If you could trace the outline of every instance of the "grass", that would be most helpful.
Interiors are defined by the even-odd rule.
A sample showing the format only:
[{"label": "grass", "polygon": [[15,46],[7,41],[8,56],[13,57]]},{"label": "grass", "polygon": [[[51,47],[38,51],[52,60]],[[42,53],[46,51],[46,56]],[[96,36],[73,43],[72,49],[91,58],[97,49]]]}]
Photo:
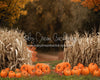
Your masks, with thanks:
[{"label": "grass", "polygon": [[[63,75],[61,76],[56,73],[52,72],[51,73],[47,75],[37,76],[30,77],[26,78],[18,78],[20,79],[13,78],[9,79],[11,78],[0,78],[0,80],[100,80],[100,77],[93,77],[92,75],[82,76],[83,75],[79,76],[74,75],[70,76],[65,76]],[[49,63],[51,67],[53,67],[57,64],[63,61],[60,60],[58,61],[53,61],[45,62],[47,61],[43,62],[39,62],[39,63]],[[35,64],[38,63],[38,62],[33,63]]]}]

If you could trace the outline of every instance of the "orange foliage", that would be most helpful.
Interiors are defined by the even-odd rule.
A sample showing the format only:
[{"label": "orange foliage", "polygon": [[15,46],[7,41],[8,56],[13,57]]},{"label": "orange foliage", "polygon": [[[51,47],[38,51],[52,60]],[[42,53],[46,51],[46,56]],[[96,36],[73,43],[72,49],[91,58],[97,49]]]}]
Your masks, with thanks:
[{"label": "orange foliage", "polygon": [[7,4],[1,1],[0,2],[0,8],[8,7],[7,6]]},{"label": "orange foliage", "polygon": [[77,0],[71,0],[71,2],[80,2],[83,7],[87,7],[88,9],[92,9],[97,12],[98,11],[100,10],[100,0],[83,0],[85,1]]}]

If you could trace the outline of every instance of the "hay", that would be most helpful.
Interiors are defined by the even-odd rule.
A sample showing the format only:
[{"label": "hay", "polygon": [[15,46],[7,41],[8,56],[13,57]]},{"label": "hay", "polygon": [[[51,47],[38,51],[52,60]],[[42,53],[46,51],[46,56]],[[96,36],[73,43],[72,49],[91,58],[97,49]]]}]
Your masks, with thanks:
[{"label": "hay", "polygon": [[15,30],[9,30],[9,31],[6,29],[0,29],[0,69],[3,69],[8,67],[8,68],[12,69],[19,68],[21,65],[26,64],[32,64],[31,57],[32,56],[31,52],[28,51],[27,46],[26,40],[24,38],[24,33],[23,32],[19,32]]},{"label": "hay", "polygon": [[64,61],[63,59],[64,63],[66,61],[70,62],[72,66],[74,66],[78,64],[79,63],[81,63],[85,65],[86,67],[89,63],[94,62],[92,63],[97,63],[99,67],[100,65],[100,32],[99,35],[97,35],[94,33],[90,35],[85,34],[83,37],[79,37],[79,34],[77,33],[74,35],[69,36],[71,37],[66,36],[66,41],[64,47],[65,45],[64,50]]}]

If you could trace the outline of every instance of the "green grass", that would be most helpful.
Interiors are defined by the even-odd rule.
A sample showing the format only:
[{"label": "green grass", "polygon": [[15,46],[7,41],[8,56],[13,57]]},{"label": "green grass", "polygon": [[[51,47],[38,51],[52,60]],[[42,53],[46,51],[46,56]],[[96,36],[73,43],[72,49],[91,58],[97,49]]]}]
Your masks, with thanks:
[{"label": "green grass", "polygon": [[[92,75],[88,75],[88,76],[82,76],[81,74],[80,76],[72,75],[72,76],[64,76],[63,74],[62,76],[58,75],[57,73],[51,72],[50,74],[47,75],[42,75],[42,76],[33,76],[33,77],[28,77],[28,78],[19,78],[19,79],[16,78],[11,78],[11,79],[8,78],[0,78],[0,80],[100,80],[100,77],[94,77]],[[54,67],[57,64],[63,61],[60,60],[60,61],[49,61],[49,62],[41,62],[41,63],[49,63],[51,67]],[[33,63],[35,64],[38,63],[38,62]],[[40,63],[40,62],[39,62]]]}]

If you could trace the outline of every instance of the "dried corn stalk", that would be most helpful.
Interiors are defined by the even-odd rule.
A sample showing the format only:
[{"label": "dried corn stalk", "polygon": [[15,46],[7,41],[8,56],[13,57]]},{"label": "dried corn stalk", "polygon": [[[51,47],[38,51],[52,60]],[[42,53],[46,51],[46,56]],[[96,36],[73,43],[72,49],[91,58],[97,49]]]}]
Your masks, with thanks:
[{"label": "dried corn stalk", "polygon": [[79,63],[83,63],[86,67],[89,63],[94,62],[92,63],[97,63],[99,67],[100,65],[100,32],[99,35],[94,34],[94,33],[88,36],[86,33],[83,37],[79,37],[79,35],[77,32],[75,35],[71,36],[70,37],[66,36],[66,41],[64,47],[65,45],[64,50],[64,61],[63,59],[64,63],[66,61],[70,62],[72,66],[74,66],[78,64]]},{"label": "dried corn stalk", "polygon": [[8,67],[11,69],[15,69],[17,66],[17,68],[21,66],[23,64],[32,64],[31,58],[32,56],[31,52],[29,52],[28,48],[27,50],[27,45],[26,40],[25,40],[23,35],[25,34],[20,32],[19,32],[15,30],[9,30],[9,31],[6,29],[0,29],[0,69],[2,69]]}]

